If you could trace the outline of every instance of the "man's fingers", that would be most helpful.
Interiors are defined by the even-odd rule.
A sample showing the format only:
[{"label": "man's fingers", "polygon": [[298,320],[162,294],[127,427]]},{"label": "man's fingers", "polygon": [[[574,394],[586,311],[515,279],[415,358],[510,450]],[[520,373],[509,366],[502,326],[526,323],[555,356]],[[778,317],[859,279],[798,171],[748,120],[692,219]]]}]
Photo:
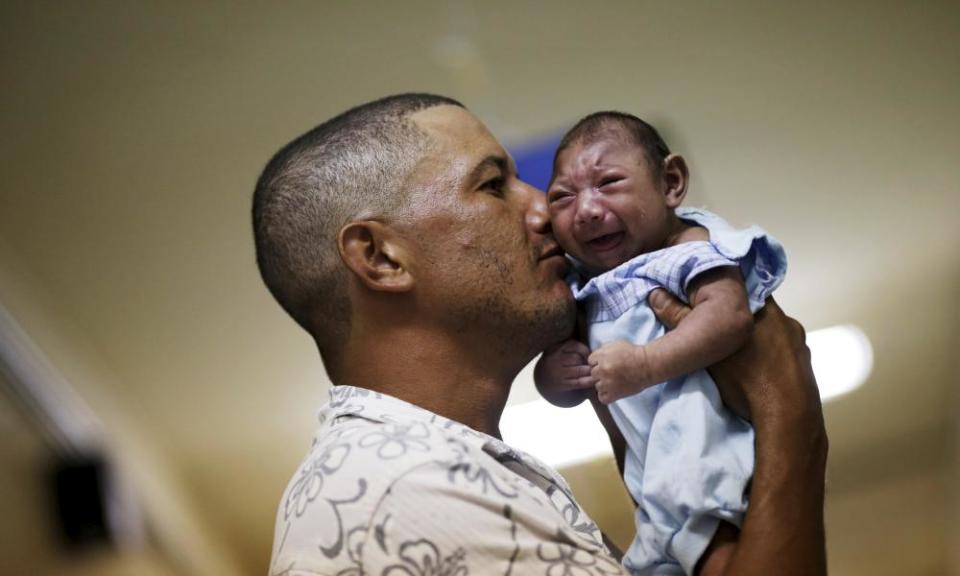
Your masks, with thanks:
[{"label": "man's fingers", "polygon": [[589,350],[588,352],[583,354],[579,353],[565,353],[558,358],[558,365],[565,368],[569,368],[587,365],[586,362],[589,355]]},{"label": "man's fingers", "polygon": [[580,341],[571,338],[547,347],[544,352],[544,355],[549,355],[559,353],[579,352],[584,345]]},{"label": "man's fingers", "polygon": [[594,388],[596,384],[596,380],[589,374],[576,379],[574,384],[576,388],[583,389]]},{"label": "man's fingers", "polygon": [[678,299],[665,290],[659,288],[652,291],[648,297],[648,302],[658,319],[666,326],[671,329],[675,328],[690,311],[691,309]]},{"label": "man's fingers", "polygon": [[568,379],[574,379],[581,378],[586,376],[590,376],[591,372],[591,367],[582,363],[575,366],[566,367],[568,368],[565,372]]},{"label": "man's fingers", "polygon": [[568,353],[581,355],[585,357],[589,355],[590,351],[589,347],[585,344],[577,340],[568,340],[566,344],[563,347],[564,351]]}]

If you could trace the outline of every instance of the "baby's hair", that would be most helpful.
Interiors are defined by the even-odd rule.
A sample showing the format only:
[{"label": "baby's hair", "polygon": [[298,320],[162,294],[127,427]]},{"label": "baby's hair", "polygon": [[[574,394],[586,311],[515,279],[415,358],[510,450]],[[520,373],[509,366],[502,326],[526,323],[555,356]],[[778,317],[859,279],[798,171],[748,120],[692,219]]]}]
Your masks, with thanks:
[{"label": "baby's hair", "polygon": [[632,114],[616,111],[600,111],[588,115],[579,120],[562,138],[554,157],[554,174],[556,170],[556,161],[562,151],[574,144],[589,143],[610,132],[617,131],[631,139],[634,144],[642,148],[653,177],[658,180],[662,174],[664,161],[670,153],[670,149],[653,126]]}]

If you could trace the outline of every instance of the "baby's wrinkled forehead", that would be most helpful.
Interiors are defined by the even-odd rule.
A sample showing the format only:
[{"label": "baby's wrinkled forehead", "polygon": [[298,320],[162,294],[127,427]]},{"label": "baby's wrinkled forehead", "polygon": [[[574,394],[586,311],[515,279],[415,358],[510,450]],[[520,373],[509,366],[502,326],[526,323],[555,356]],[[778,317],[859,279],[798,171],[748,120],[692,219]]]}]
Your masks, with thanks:
[{"label": "baby's wrinkled forehead", "polygon": [[601,141],[617,140],[622,143],[635,146],[640,147],[641,143],[637,141],[623,122],[613,119],[606,119],[599,123],[583,130],[570,142],[582,146],[586,146]]},{"label": "baby's wrinkled forehead", "polygon": [[[560,171],[571,168],[576,164],[581,164],[585,161],[598,161],[602,159],[602,155],[598,156],[592,151],[596,144],[606,143],[611,144],[617,144],[634,151],[644,157],[645,152],[643,147],[625,127],[614,121],[609,121],[601,125],[581,132],[570,139],[566,140],[556,152],[554,158],[552,179],[557,177]],[[589,159],[584,156],[589,154]]]},{"label": "baby's wrinkled forehead", "polygon": [[583,156],[588,155],[599,146],[607,145],[612,148],[619,148],[618,153],[638,151],[643,159],[654,172],[658,172],[663,162],[671,153],[669,148],[654,126],[631,114],[614,111],[603,111],[591,114],[583,118],[566,133],[562,139],[554,158],[554,177],[574,163],[584,161]]}]

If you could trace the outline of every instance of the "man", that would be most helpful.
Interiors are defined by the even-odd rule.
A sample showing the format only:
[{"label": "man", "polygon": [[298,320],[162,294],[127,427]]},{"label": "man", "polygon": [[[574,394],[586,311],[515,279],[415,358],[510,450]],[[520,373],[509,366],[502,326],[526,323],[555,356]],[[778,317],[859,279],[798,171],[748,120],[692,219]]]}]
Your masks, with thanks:
[{"label": "man", "polygon": [[[563,278],[566,263],[552,236],[543,193],[518,180],[512,160],[484,126],[456,101],[432,95],[410,94],[386,98],[345,112],[290,143],[271,160],[258,181],[253,205],[258,264],[267,286],[287,312],[314,337],[334,387],[312,449],[288,487],[278,513],[271,574],[619,574],[623,571],[561,477],[544,465],[500,442],[498,424],[513,378],[539,351],[572,333],[575,308]],[[698,567],[702,574],[824,574],[822,510],[826,439],[802,331],[771,302],[757,322],[757,334],[745,350],[713,371],[732,408],[752,417],[757,436],[757,460],[751,504],[742,532],[725,534],[726,542],[740,541],[733,554],[723,541],[705,554]],[[682,320],[681,304],[659,292],[652,304],[669,325]]]}]

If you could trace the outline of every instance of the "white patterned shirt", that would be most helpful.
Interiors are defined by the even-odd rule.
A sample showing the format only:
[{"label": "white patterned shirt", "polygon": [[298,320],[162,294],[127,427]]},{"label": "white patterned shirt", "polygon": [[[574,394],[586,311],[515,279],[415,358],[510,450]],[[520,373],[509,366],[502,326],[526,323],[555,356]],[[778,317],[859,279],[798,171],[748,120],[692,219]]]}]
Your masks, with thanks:
[{"label": "white patterned shirt", "polygon": [[576,502],[566,482],[550,467],[494,438],[396,398],[357,387],[336,386],[331,389],[329,402],[320,412],[320,426],[309,453],[288,485],[278,510],[270,576],[358,576],[362,574],[392,576],[429,575],[433,576],[504,575],[586,576],[624,574],[622,566],[609,555],[597,527]]}]

